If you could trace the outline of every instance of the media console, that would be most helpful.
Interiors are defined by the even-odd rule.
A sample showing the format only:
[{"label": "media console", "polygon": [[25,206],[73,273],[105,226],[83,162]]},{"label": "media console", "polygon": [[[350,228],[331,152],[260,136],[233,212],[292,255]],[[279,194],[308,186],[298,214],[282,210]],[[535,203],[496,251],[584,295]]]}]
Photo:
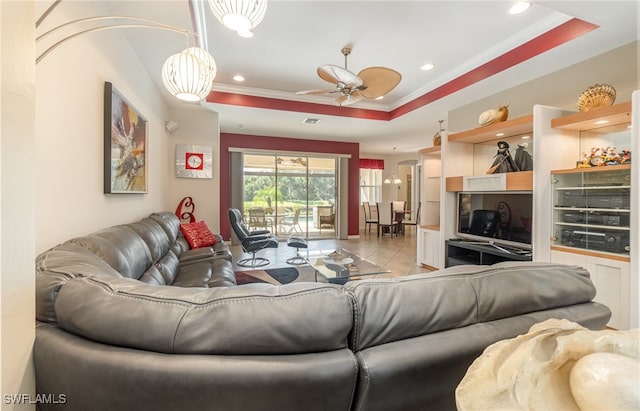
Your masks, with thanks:
[{"label": "media console", "polygon": [[446,256],[445,267],[468,264],[477,265],[489,265],[504,261],[532,261],[532,252],[528,250],[519,249],[489,242],[480,242],[468,241],[457,239],[445,240],[446,248]]}]

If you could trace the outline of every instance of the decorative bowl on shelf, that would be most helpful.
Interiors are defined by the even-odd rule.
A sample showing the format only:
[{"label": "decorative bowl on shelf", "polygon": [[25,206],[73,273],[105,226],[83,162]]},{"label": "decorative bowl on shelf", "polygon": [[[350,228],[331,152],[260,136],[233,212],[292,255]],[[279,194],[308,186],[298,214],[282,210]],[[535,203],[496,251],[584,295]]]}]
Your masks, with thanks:
[{"label": "decorative bowl on shelf", "polygon": [[581,112],[585,112],[603,107],[610,106],[615,102],[616,95],[616,91],[613,86],[606,84],[596,84],[591,86],[581,94],[577,102],[579,111]]}]

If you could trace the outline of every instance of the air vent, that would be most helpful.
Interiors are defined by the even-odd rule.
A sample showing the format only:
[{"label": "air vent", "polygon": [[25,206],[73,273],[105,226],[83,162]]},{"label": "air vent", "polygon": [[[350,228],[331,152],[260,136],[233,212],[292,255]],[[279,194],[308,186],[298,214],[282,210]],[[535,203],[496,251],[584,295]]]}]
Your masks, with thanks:
[{"label": "air vent", "polygon": [[317,118],[305,118],[303,121],[303,123],[308,124],[315,124],[319,122],[319,119]]}]

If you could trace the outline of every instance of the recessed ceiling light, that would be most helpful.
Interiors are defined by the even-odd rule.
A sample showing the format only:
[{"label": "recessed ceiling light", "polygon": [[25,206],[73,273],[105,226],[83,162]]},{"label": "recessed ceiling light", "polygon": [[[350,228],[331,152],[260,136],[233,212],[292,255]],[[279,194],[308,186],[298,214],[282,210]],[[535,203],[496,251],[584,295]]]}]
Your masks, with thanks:
[{"label": "recessed ceiling light", "polygon": [[496,137],[501,137],[505,135],[504,133],[498,133],[497,132]]},{"label": "recessed ceiling light", "polygon": [[379,96],[374,99],[376,100],[381,100],[385,97],[383,96]]},{"label": "recessed ceiling light", "polygon": [[532,138],[528,135],[525,135],[520,138],[522,139],[528,139]]},{"label": "recessed ceiling light", "polygon": [[435,65],[431,63],[428,63],[421,66],[421,70],[426,71],[432,70],[435,66]]},{"label": "recessed ceiling light", "polygon": [[509,10],[509,14],[515,15],[523,12],[528,9],[531,5],[532,4],[528,1],[517,1]]},{"label": "recessed ceiling light", "polygon": [[605,124],[609,122],[608,120],[598,120],[600,121],[596,121],[594,124],[598,125]]},{"label": "recessed ceiling light", "polygon": [[234,80],[238,82],[241,82],[245,80],[245,78],[241,75],[236,75],[233,77],[233,81]]}]

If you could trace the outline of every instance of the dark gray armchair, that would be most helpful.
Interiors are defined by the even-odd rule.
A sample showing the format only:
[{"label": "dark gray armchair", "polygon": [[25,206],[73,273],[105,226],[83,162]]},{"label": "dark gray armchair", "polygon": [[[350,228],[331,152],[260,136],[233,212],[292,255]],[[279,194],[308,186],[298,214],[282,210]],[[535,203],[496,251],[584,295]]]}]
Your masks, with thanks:
[{"label": "dark gray armchair", "polygon": [[237,261],[237,265],[243,267],[261,267],[269,264],[270,262],[267,258],[255,256],[257,251],[267,248],[278,248],[278,242],[277,237],[271,235],[270,230],[263,230],[249,231],[243,221],[241,212],[237,209],[229,208],[228,213],[231,227],[241,243],[244,251],[253,255]]}]

